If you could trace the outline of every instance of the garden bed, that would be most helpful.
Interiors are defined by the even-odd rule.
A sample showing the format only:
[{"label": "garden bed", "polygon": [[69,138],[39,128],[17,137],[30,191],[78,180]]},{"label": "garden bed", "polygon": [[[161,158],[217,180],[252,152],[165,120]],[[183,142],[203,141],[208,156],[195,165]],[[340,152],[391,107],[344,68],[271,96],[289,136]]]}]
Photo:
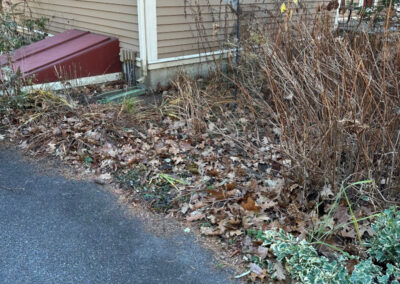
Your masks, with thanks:
[{"label": "garden bed", "polygon": [[[96,176],[95,181],[100,184],[113,183],[121,189],[127,201],[144,203],[153,211],[180,219],[189,225],[198,226],[201,234],[221,240],[236,256],[241,253],[246,274],[253,280],[282,281],[291,277],[304,282],[308,275],[318,276],[315,271],[324,271],[324,281],[346,281],[350,283],[369,283],[364,279],[351,277],[366,267],[374,268],[369,284],[376,282],[393,269],[386,281],[398,280],[398,240],[398,213],[394,207],[382,215],[384,209],[399,204],[400,103],[398,74],[400,66],[398,41],[375,37],[362,33],[339,38],[333,36],[330,30],[318,24],[311,33],[308,29],[283,29],[274,42],[253,36],[260,48],[254,49],[254,40],[244,44],[240,67],[230,74],[217,70],[210,80],[192,79],[182,74],[177,77],[171,88],[164,91],[162,100],[153,105],[129,98],[118,104],[98,104],[93,99],[96,93],[122,86],[90,86],[76,90],[68,89],[58,94],[42,90],[26,93],[14,93],[0,98],[0,140],[8,139],[32,155],[54,155],[64,162]],[[384,259],[362,245],[376,239],[387,245],[393,257]],[[393,233],[382,236],[379,223],[387,221],[383,215],[390,219]],[[331,267],[333,272],[343,272],[340,276],[320,268]],[[297,249],[304,253],[305,263],[301,262]],[[235,84],[238,90],[238,98],[233,97]],[[299,265],[308,271],[298,270]]]}]

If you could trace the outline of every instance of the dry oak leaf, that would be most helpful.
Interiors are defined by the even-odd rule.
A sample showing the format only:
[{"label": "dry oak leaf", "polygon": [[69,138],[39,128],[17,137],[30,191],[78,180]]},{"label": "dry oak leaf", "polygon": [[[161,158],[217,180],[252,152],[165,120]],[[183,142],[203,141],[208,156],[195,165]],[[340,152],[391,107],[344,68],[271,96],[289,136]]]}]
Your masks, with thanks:
[{"label": "dry oak leaf", "polygon": [[243,216],[242,219],[242,225],[245,230],[247,230],[252,224],[250,216]]},{"label": "dry oak leaf", "polygon": [[261,269],[257,264],[251,263],[249,267],[251,271],[250,277],[253,282],[257,282],[257,279],[259,279],[262,281],[267,277],[267,273],[266,269]]},{"label": "dry oak leaf", "polygon": [[371,226],[372,225],[361,225],[360,228],[360,235],[363,236],[365,232],[366,233],[371,237],[376,235],[376,233]]},{"label": "dry oak leaf", "polygon": [[347,269],[350,274],[352,274],[354,270],[354,267],[360,262],[356,259],[351,259],[347,261],[346,269]]},{"label": "dry oak leaf", "polygon": [[267,256],[269,252],[269,249],[265,247],[261,246],[258,246],[257,249],[256,253],[261,259],[265,259]]},{"label": "dry oak leaf", "polygon": [[246,176],[247,172],[244,168],[240,167],[239,166],[236,170],[236,175],[240,177]]},{"label": "dry oak leaf", "polygon": [[239,236],[243,234],[243,232],[239,229],[237,230],[228,231],[230,232],[228,233],[230,237]]},{"label": "dry oak leaf", "polygon": [[334,214],[334,219],[338,221],[337,222],[338,224],[342,224],[347,222],[349,221],[351,217],[349,213],[349,209],[348,208],[343,206],[339,206],[337,211],[335,215]]},{"label": "dry oak leaf", "polygon": [[357,236],[356,232],[353,228],[349,229],[351,228],[346,228],[342,230],[338,233],[343,237],[347,237],[348,238],[355,239]]},{"label": "dry oak leaf", "polygon": [[241,204],[241,205],[245,210],[258,212],[260,208],[260,207],[256,205],[255,201],[250,197],[248,197],[247,201],[243,201]]},{"label": "dry oak leaf", "polygon": [[219,175],[219,174],[218,170],[214,169],[213,170],[209,170],[207,173],[207,175],[214,177],[218,177]]},{"label": "dry oak leaf", "polygon": [[327,200],[333,197],[334,195],[334,193],[332,191],[332,186],[329,184],[325,184],[320,193],[321,197],[323,200]]},{"label": "dry oak leaf", "polygon": [[193,148],[190,143],[186,142],[181,142],[180,145],[181,150],[185,151],[184,152],[192,150]]},{"label": "dry oak leaf", "polygon": [[185,205],[184,203],[181,209],[182,214],[186,214],[189,209],[189,204],[185,203]]},{"label": "dry oak leaf", "polygon": [[216,224],[217,220],[217,219],[214,215],[210,215],[206,217],[208,218],[206,219],[209,219],[212,224]]},{"label": "dry oak leaf", "polygon": [[198,202],[193,205],[193,209],[196,210],[201,208],[205,206],[206,204],[204,202],[200,201]]},{"label": "dry oak leaf", "polygon": [[216,199],[217,200],[221,200],[226,199],[228,195],[227,194],[224,190],[217,190],[219,191],[213,190],[209,190],[209,195],[210,193],[211,197]]},{"label": "dry oak leaf", "polygon": [[213,228],[209,227],[202,227],[200,228],[201,234],[208,236],[216,236],[220,234],[220,231],[218,230],[214,230]]},{"label": "dry oak leaf", "polygon": [[252,272],[258,275],[262,275],[263,273],[263,269],[258,265],[254,263],[250,263],[249,267],[251,271]]},{"label": "dry oak leaf", "polygon": [[258,206],[264,210],[264,211],[269,209],[273,208],[278,205],[278,202],[272,200],[264,196],[260,196],[257,200],[256,202]]},{"label": "dry oak leaf", "polygon": [[287,211],[288,215],[293,218],[298,219],[303,219],[304,217],[304,213],[299,210],[295,203],[292,203],[288,206]]},{"label": "dry oak leaf", "polygon": [[274,267],[276,272],[276,276],[277,280],[282,281],[282,280],[286,280],[285,270],[283,266],[280,262],[276,262],[274,265]]},{"label": "dry oak leaf", "polygon": [[105,174],[103,174],[98,177],[94,180],[95,182],[102,185],[111,183],[112,182],[112,178],[111,174],[107,173]]},{"label": "dry oak leaf", "polygon": [[195,212],[191,212],[193,213],[189,216],[187,216],[186,220],[190,222],[197,221],[205,218],[205,214]]}]

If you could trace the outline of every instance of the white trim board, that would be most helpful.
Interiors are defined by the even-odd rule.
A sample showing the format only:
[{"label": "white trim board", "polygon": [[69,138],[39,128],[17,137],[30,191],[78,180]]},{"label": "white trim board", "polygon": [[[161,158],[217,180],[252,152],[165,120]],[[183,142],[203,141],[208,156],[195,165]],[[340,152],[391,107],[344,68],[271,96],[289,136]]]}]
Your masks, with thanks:
[{"label": "white trim board", "polygon": [[138,18],[139,41],[140,56],[140,60],[136,62],[138,63],[139,61],[142,68],[144,78],[145,77],[147,76],[147,57],[146,30],[146,19],[145,4],[145,0],[137,0]]},{"label": "white trim board", "polygon": [[148,61],[150,62],[158,59],[158,42],[157,19],[157,1],[155,0],[145,0],[146,28],[146,44]]},{"label": "white trim board", "polygon": [[76,87],[80,87],[92,84],[100,84],[119,80],[123,78],[122,73],[114,73],[95,76],[75,79],[64,81],[53,82],[28,86],[22,88],[23,91],[44,90],[51,90],[56,91]]},{"label": "white trim board", "polygon": [[193,64],[209,62],[214,60],[215,56],[221,56],[222,58],[226,58],[230,52],[235,52],[235,50],[231,49],[229,50],[225,50],[189,55],[185,56],[173,57],[152,61],[148,63],[148,70],[154,70],[166,68],[186,65]]}]

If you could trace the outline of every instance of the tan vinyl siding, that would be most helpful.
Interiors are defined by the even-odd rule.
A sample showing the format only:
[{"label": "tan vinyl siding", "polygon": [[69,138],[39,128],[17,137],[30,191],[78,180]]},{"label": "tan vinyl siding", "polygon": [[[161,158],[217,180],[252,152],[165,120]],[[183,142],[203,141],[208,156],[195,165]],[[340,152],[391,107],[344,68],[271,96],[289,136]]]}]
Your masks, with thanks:
[{"label": "tan vinyl siding", "polygon": [[134,50],[139,52],[139,36],[138,25],[137,0],[115,0],[111,1],[107,0],[28,0],[30,11],[34,17],[47,17],[50,21],[48,25],[49,33],[59,33],[69,29],[77,29],[90,31],[94,33],[112,36],[119,38],[121,47]]},{"label": "tan vinyl siding", "polygon": [[[233,41],[235,34],[236,16],[232,13],[225,0],[157,0],[158,55],[158,59],[172,57],[182,56],[220,49],[222,45],[229,46],[229,41]],[[272,23],[277,19],[283,18],[279,11],[280,4],[284,1],[274,0],[241,0],[241,8],[243,12],[243,17],[244,29],[246,29],[246,23],[257,18],[257,22],[261,20],[265,24],[267,28],[272,28]],[[321,5],[330,1],[327,0],[299,0],[305,11],[310,15],[315,14],[316,9]],[[194,15],[198,15],[199,7],[196,2],[200,3],[201,21],[195,19]],[[203,35],[199,35],[199,23],[201,23],[201,28]]]}]

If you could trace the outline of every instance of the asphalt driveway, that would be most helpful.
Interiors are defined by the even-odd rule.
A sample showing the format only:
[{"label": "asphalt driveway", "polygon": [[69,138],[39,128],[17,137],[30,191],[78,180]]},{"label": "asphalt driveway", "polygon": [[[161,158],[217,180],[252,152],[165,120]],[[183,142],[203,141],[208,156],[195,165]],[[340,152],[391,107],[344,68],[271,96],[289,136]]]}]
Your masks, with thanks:
[{"label": "asphalt driveway", "polygon": [[172,237],[160,238],[146,231],[140,220],[128,216],[123,207],[117,202],[117,198],[96,184],[69,180],[56,174],[39,174],[35,165],[25,161],[18,152],[0,147],[0,283],[116,283],[232,283],[229,279],[233,273],[215,269],[215,262],[209,252],[197,245],[192,238],[182,232]]}]

